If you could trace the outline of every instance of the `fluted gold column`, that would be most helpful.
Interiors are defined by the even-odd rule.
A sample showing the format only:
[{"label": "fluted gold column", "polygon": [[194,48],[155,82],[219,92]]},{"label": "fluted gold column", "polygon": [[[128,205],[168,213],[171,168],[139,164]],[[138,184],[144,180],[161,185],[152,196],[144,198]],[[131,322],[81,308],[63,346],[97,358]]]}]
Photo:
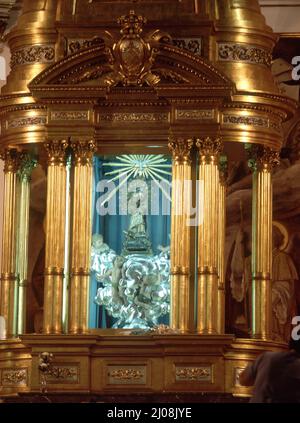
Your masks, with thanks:
[{"label": "fluted gold column", "polygon": [[66,198],[66,150],[69,144],[65,141],[52,141],[45,144],[48,156],[47,189],[46,236],[45,279],[44,296],[44,332],[47,334],[58,334],[62,333],[63,284],[64,277],[65,245]]},{"label": "fluted gold column", "polygon": [[70,297],[70,311],[69,332],[73,334],[85,333],[88,329],[89,313],[89,309],[88,305],[89,299],[90,268],[91,254],[92,222],[92,192],[93,164],[93,156],[96,149],[94,141],[80,141],[71,143],[74,155],[74,161],[75,167],[74,171],[73,208],[73,222],[71,256],[71,274]]},{"label": "fluted gold column", "polygon": [[32,172],[37,163],[29,154],[23,154],[19,175],[20,179],[20,203],[18,209],[19,213],[17,239],[17,263],[18,285],[18,313],[17,334],[23,334],[25,330],[26,320],[26,301],[28,282],[28,248],[29,226],[30,195],[30,185]]},{"label": "fluted gold column", "polygon": [[7,337],[12,337],[17,335],[17,287],[18,279],[16,265],[17,228],[18,218],[19,179],[17,173],[19,169],[21,160],[21,155],[16,149],[7,149],[1,156],[5,163],[4,168],[5,177],[4,182],[4,199],[3,222],[2,257],[1,282],[0,299],[0,315],[4,317],[6,321],[6,325]]},{"label": "fluted gold column", "polygon": [[192,227],[187,223],[190,218],[188,206],[191,204],[192,188],[192,169],[191,150],[193,146],[193,141],[181,138],[170,140],[169,147],[173,155],[172,178],[172,207],[171,230],[171,310],[170,327],[184,331],[189,331],[193,330],[194,301],[194,273],[191,264],[191,255],[195,253],[191,249],[191,233]]},{"label": "fluted gold column", "polygon": [[199,151],[199,181],[203,181],[204,187],[204,196],[198,200],[204,202],[204,208],[203,223],[199,225],[198,232],[198,276],[197,307],[197,331],[201,334],[214,334],[218,333],[218,241],[219,205],[219,188],[220,184],[219,173],[219,155],[222,149],[222,144],[219,138],[213,139],[208,137],[204,139],[197,139],[196,144]]},{"label": "fluted gold column", "polygon": [[272,229],[273,207],[272,176],[272,170],[279,161],[279,153],[268,148],[258,145],[248,146],[248,151],[250,155],[249,165],[253,172],[253,190],[252,199],[253,203],[252,214],[252,337],[262,339],[271,339],[272,305],[271,280],[272,264]]},{"label": "fluted gold column", "polygon": [[218,333],[222,334],[225,333],[225,249],[226,227],[226,194],[227,188],[226,184],[227,170],[227,160],[226,156],[221,156],[219,168],[220,180],[218,195],[218,252],[217,250],[218,258],[217,264],[218,274],[218,303],[217,316],[218,320],[217,329]]}]

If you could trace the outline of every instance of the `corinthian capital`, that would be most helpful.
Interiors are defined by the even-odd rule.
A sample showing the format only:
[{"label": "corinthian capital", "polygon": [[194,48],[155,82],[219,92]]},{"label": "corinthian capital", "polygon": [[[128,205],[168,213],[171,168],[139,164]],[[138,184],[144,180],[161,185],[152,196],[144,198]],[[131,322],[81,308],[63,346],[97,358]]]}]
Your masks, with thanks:
[{"label": "corinthian capital", "polygon": [[168,146],[172,154],[174,162],[190,162],[191,160],[191,152],[193,145],[193,140],[190,139],[178,138],[177,139],[171,138],[169,143]]},{"label": "corinthian capital", "polygon": [[57,140],[53,141],[50,141],[45,144],[45,148],[47,152],[48,158],[48,166],[60,166],[65,165],[66,159],[66,151],[68,147],[68,142],[65,140]]},{"label": "corinthian capital", "polygon": [[207,138],[200,139],[196,139],[196,145],[199,151],[199,154],[202,159],[202,160],[209,161],[215,161],[218,156],[219,158],[219,156],[223,149],[223,143],[221,138],[217,137],[216,138],[206,137]]},{"label": "corinthian capital", "polygon": [[19,170],[21,165],[22,159],[23,154],[19,152],[15,149],[5,149],[5,150],[1,152],[0,156],[1,158],[4,162],[4,172],[7,173],[17,173]]},{"label": "corinthian capital", "polygon": [[96,151],[96,145],[94,141],[90,140],[88,141],[75,141],[71,143],[71,147],[73,151],[75,160],[75,165],[78,166],[83,166],[90,165],[91,167],[92,163],[93,157]]},{"label": "corinthian capital", "polygon": [[271,148],[260,145],[255,144],[245,147],[249,158],[248,162],[249,166],[252,171],[260,171],[265,170],[270,172],[280,163],[280,159],[279,152],[271,149]]}]

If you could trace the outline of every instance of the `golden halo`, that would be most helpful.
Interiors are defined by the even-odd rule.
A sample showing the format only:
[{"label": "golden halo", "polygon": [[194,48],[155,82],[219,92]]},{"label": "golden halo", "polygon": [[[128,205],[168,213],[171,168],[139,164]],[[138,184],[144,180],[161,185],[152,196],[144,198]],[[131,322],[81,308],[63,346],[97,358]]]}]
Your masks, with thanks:
[{"label": "golden halo", "polygon": [[289,243],[289,235],[288,231],[285,226],[281,223],[277,221],[273,221],[273,226],[274,226],[280,231],[283,236],[283,241],[280,247],[279,248],[280,251],[284,251],[287,247]]}]

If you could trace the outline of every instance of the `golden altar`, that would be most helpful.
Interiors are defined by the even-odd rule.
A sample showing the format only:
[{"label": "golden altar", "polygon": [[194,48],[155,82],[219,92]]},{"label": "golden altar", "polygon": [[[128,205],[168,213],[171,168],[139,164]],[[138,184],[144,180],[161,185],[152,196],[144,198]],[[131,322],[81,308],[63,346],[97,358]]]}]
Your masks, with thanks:
[{"label": "golden altar", "polygon": [[[158,1],[100,1],[25,0],[16,25],[5,36],[12,52],[11,71],[0,98],[2,158],[5,162],[5,199],[0,301],[0,313],[7,321],[7,340],[0,343],[0,394],[40,391],[38,355],[46,351],[54,354],[53,372],[47,376],[48,391],[93,393],[114,392],[212,392],[248,395],[249,391],[239,385],[238,374],[257,354],[265,350],[277,350],[285,347],[271,340],[272,184],[272,171],[278,160],[283,140],[282,125],[295,111],[296,103],[280,94],[271,74],[271,52],[276,40],[260,12],[258,2],[252,0]],[[174,180],[202,180],[204,184],[204,223],[197,228],[187,225],[188,215],[179,216],[172,207],[171,247],[171,329],[179,333],[131,335],[125,330],[90,330],[88,326],[88,295],[91,248],[91,201],[92,159],[95,154],[144,154],[148,151],[172,155],[172,176]],[[221,155],[243,155],[245,145],[253,173],[252,333],[250,339],[239,339],[225,333],[225,285],[226,171],[219,161]],[[43,334],[28,334],[26,327],[26,302],[28,279],[30,176],[37,161],[47,172],[46,238],[43,318]],[[64,286],[66,237],[65,225],[68,209],[70,214],[69,266],[70,270],[67,293]],[[70,193],[67,186],[66,154],[72,154],[72,175]],[[173,204],[183,208],[183,191],[173,194]],[[195,200],[196,194],[194,186],[189,195]]]}]

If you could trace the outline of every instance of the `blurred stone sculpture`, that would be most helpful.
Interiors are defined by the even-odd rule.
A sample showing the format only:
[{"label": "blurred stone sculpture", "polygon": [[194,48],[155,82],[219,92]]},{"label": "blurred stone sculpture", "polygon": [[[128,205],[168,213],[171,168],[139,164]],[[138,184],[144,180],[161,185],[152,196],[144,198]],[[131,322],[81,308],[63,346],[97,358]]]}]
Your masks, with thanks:
[{"label": "blurred stone sculpture", "polygon": [[298,279],[298,274],[292,259],[289,254],[284,251],[288,245],[288,234],[284,226],[277,222],[275,222],[273,226],[273,242],[272,293],[272,308],[273,314],[272,329],[272,333],[274,340],[281,341],[288,341],[290,337],[290,329],[292,317],[295,310],[295,283]]}]

